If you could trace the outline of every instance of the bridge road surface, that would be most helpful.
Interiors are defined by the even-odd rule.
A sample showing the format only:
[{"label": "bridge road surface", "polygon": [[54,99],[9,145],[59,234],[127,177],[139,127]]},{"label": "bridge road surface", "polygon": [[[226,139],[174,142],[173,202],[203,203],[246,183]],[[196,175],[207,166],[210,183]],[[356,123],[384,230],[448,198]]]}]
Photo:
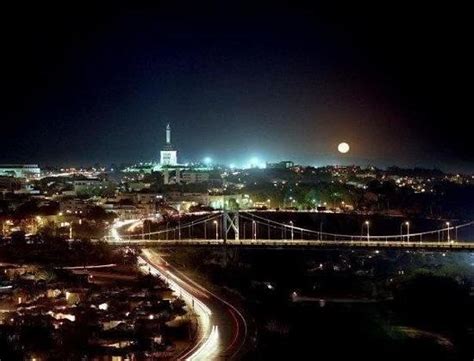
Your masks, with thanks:
[{"label": "bridge road surface", "polygon": [[226,245],[231,247],[290,248],[339,248],[384,249],[403,249],[443,251],[474,251],[474,241],[452,241],[448,242],[444,241],[440,242],[432,241],[419,241],[413,240],[409,241],[385,240],[358,240],[358,236],[356,240],[308,240],[296,239],[292,240],[284,239],[280,240],[274,239],[241,239],[239,240],[229,239],[225,241],[221,239],[216,240],[204,239],[160,240],[162,239],[150,240],[137,239],[127,240],[123,239],[117,240],[108,240],[108,244],[120,246],[142,246],[146,247],[157,246],[196,246],[209,247],[222,246]]},{"label": "bridge road surface", "polygon": [[[247,339],[248,330],[247,323],[243,315],[230,303],[214,293],[202,286],[168,263],[156,252],[151,249],[143,249],[142,257],[162,273],[170,275],[175,283],[180,287],[207,306],[212,311],[211,320],[211,325],[217,325],[219,333],[218,350],[208,353],[208,357],[202,358],[208,360],[238,360]],[[193,349],[187,351],[180,359],[195,360],[191,356]]]}]

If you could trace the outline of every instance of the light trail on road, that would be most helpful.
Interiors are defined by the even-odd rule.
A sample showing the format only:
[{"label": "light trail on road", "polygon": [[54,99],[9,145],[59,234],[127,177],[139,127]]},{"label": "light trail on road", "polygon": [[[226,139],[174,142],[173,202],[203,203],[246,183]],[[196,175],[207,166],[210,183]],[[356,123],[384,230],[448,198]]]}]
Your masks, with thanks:
[{"label": "light trail on road", "polygon": [[[145,273],[150,273],[163,279],[169,284],[170,288],[182,298],[190,309],[194,311],[198,317],[199,323],[199,334],[197,343],[192,347],[181,354],[178,359],[187,361],[214,360],[223,357],[228,360],[234,359],[242,350],[247,339],[248,329],[247,323],[241,312],[230,303],[201,285],[182,272],[172,266],[157,253],[150,249],[141,249],[142,254],[138,256],[139,269]],[[130,225],[138,220],[124,222],[118,222],[112,226],[110,231],[111,235],[109,242],[123,242],[119,232],[120,228]]]},{"label": "light trail on road", "polygon": [[246,340],[247,334],[247,324],[245,318],[239,310],[224,299],[200,285],[181,272],[175,269],[166,262],[155,252],[149,249],[143,249],[143,256],[138,257],[142,270],[161,277],[169,283],[171,289],[180,295],[187,304],[198,314],[201,326],[199,341],[195,346],[179,358],[183,360],[212,360],[224,356],[229,360],[233,359],[241,350]]},{"label": "light trail on road", "polygon": [[[206,360],[216,359],[219,351],[219,333],[218,326],[211,324],[211,320],[212,312],[207,305],[203,302],[197,296],[204,298],[205,296],[201,291],[186,283],[176,276],[169,270],[165,268],[165,264],[160,257],[147,249],[143,249],[143,256],[138,256],[137,260],[139,269],[145,274],[149,273],[166,281],[171,289],[183,299],[187,306],[197,314],[199,321],[199,340],[193,347],[186,351],[179,358],[179,360],[193,361]],[[120,228],[135,224],[140,221],[134,220],[113,223],[110,231],[112,239],[116,241],[121,241],[121,237],[119,231]]]},{"label": "light trail on road", "polygon": [[116,263],[112,263],[110,264],[93,265],[77,266],[69,266],[59,267],[55,267],[55,269],[70,270],[76,270],[91,269],[95,269],[110,268],[115,267],[118,265]]},{"label": "light trail on road", "polygon": [[143,256],[138,257],[139,266],[143,273],[148,273],[160,277],[168,283],[170,288],[182,298],[190,309],[191,309],[199,316],[200,326],[199,331],[200,335],[198,343],[179,358],[182,360],[196,361],[201,360],[210,360],[217,356],[219,349],[219,334],[218,327],[211,323],[212,312],[206,304],[192,294],[191,292],[195,291],[194,287],[188,285],[170,271],[166,269],[160,257],[148,249],[143,249]]},{"label": "light trail on road", "polygon": [[110,229],[110,235],[113,240],[119,242],[123,241],[118,231],[121,227],[123,227],[127,225],[131,225],[135,223],[140,222],[139,220],[133,219],[135,220],[118,221],[113,224]]}]

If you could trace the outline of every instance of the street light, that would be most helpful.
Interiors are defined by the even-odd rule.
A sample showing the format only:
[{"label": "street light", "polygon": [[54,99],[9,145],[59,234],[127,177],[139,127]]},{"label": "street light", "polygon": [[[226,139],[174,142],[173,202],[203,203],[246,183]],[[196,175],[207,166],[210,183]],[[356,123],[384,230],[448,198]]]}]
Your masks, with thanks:
[{"label": "street light", "polygon": [[405,224],[407,228],[407,242],[411,241],[410,240],[410,222],[408,221],[406,221]]},{"label": "street light", "polygon": [[447,230],[447,241],[450,242],[451,242],[450,233],[450,222],[446,222]]},{"label": "street light", "polygon": [[404,222],[400,225],[400,232],[402,240],[403,242],[403,226],[406,226],[407,230],[407,240],[409,243],[410,235],[410,222],[408,221]]},{"label": "street light", "polygon": [[367,230],[367,239],[368,243],[370,240],[370,222],[367,220],[363,223],[362,228],[362,233],[363,231],[364,225],[366,226]]},{"label": "street light", "polygon": [[218,239],[218,224],[217,220],[214,220],[213,222],[215,226],[215,237],[217,241]]},{"label": "street light", "polygon": [[252,220],[253,237],[254,240],[256,240],[256,221],[254,220]]},{"label": "street light", "polygon": [[293,221],[290,221],[291,229],[291,240],[293,241],[294,238],[294,234]]}]

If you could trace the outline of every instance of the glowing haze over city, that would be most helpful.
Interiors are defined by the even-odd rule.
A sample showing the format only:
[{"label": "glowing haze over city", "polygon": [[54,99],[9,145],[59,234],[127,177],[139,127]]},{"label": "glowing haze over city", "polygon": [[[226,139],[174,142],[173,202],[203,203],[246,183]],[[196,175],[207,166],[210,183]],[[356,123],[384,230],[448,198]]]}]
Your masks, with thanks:
[{"label": "glowing haze over city", "polygon": [[[441,28],[438,19],[451,20],[458,13],[436,8],[413,7],[408,11],[402,6],[386,11],[361,5],[341,6],[311,6],[288,8],[281,6],[203,6],[189,4],[185,6],[78,7],[71,11],[66,7],[41,5],[28,10],[13,8],[3,25],[4,73],[5,105],[1,108],[4,135],[0,162],[37,162],[55,165],[88,165],[92,162],[113,163],[154,160],[161,142],[161,129],[169,122],[173,126],[176,144],[184,161],[196,161],[208,156],[220,163],[245,165],[252,156],[268,161],[290,158],[300,163],[316,165],[332,164],[389,165],[436,167],[452,171],[473,171],[473,153],[468,133],[461,131],[466,107],[456,82],[466,69],[463,56],[452,56],[465,41],[462,20]],[[351,144],[351,152],[341,156],[336,147],[343,140]]]}]

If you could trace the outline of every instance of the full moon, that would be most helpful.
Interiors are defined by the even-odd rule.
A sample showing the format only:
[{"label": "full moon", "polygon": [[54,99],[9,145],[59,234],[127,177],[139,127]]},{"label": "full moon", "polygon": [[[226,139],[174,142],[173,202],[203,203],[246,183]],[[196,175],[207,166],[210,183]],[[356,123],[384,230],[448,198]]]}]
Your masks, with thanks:
[{"label": "full moon", "polygon": [[350,147],[348,143],[344,142],[343,142],[338,145],[338,151],[341,153],[347,153],[350,149]]}]

